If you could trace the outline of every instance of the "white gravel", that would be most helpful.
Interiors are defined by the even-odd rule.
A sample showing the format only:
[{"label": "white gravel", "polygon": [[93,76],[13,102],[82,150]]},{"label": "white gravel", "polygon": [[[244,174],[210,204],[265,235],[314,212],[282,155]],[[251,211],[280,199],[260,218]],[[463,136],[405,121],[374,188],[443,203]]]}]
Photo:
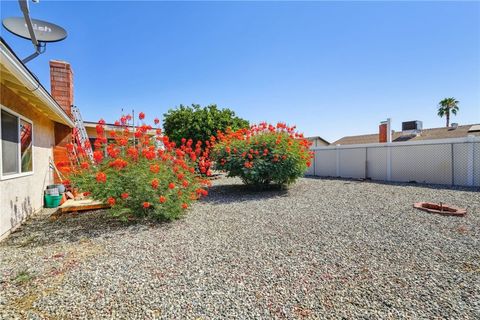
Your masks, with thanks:
[{"label": "white gravel", "polygon": [[[165,224],[146,222],[123,224],[98,211],[53,221],[43,215],[32,218],[21,229],[0,244],[0,318],[63,319],[135,319],[163,318],[167,319],[280,318],[364,319],[387,318],[434,319],[480,319],[480,193],[478,189],[451,189],[427,186],[303,178],[286,191],[249,192],[235,179],[216,180],[208,198],[194,205],[185,218]],[[429,214],[412,208],[412,204],[419,201],[437,201],[468,208],[467,217],[452,217]]]}]

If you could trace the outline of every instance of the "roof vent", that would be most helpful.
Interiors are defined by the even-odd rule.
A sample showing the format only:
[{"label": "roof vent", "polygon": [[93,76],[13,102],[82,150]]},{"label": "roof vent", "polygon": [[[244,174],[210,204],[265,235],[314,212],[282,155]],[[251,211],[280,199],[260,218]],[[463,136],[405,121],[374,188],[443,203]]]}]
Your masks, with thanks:
[{"label": "roof vent", "polygon": [[458,127],[458,123],[451,123],[451,128],[453,129],[457,129]]},{"label": "roof vent", "polygon": [[469,128],[468,132],[470,133],[471,132],[480,132],[480,125],[473,125]]}]

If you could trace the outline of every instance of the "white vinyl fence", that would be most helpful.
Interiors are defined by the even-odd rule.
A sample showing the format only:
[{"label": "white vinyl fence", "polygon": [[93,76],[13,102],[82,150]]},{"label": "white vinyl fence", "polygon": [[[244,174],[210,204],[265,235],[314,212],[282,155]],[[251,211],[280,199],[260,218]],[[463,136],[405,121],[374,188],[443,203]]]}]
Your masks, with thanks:
[{"label": "white vinyl fence", "polygon": [[403,182],[411,182],[465,186],[480,186],[480,137],[470,136],[463,138],[429,140],[406,142],[383,143],[313,147],[314,154],[314,160],[306,174],[311,175],[328,177],[359,178],[377,180]]}]

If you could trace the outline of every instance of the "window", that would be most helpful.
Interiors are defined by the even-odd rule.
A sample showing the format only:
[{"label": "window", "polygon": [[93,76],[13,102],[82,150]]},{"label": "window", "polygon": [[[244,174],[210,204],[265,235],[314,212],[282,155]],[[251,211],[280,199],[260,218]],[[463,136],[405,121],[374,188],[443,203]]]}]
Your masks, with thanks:
[{"label": "window", "polygon": [[0,127],[1,149],[1,172],[0,176],[3,178],[7,178],[19,176],[33,172],[33,127],[31,122],[27,119],[7,109],[2,107],[0,117],[1,122]]},{"label": "window", "polygon": [[32,124],[22,119],[20,121],[20,130],[21,164],[21,172],[30,172],[33,170],[32,151]]}]

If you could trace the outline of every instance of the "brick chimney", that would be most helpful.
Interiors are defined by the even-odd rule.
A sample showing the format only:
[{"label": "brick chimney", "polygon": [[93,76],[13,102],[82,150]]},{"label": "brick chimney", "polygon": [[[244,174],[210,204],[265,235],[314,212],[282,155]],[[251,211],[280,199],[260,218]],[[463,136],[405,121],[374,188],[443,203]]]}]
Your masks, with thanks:
[{"label": "brick chimney", "polygon": [[389,118],[388,117],[387,121],[382,121],[380,125],[379,126],[379,143],[382,143],[391,142],[392,137],[391,136],[390,125],[391,127],[391,119]]},{"label": "brick chimney", "polygon": [[387,141],[387,124],[385,123],[381,123],[379,126],[379,143],[386,143]]},{"label": "brick chimney", "polygon": [[51,60],[50,63],[51,95],[70,117],[72,117],[71,110],[71,106],[74,102],[73,89],[73,71],[71,68],[70,64],[64,61],[55,60]]}]

